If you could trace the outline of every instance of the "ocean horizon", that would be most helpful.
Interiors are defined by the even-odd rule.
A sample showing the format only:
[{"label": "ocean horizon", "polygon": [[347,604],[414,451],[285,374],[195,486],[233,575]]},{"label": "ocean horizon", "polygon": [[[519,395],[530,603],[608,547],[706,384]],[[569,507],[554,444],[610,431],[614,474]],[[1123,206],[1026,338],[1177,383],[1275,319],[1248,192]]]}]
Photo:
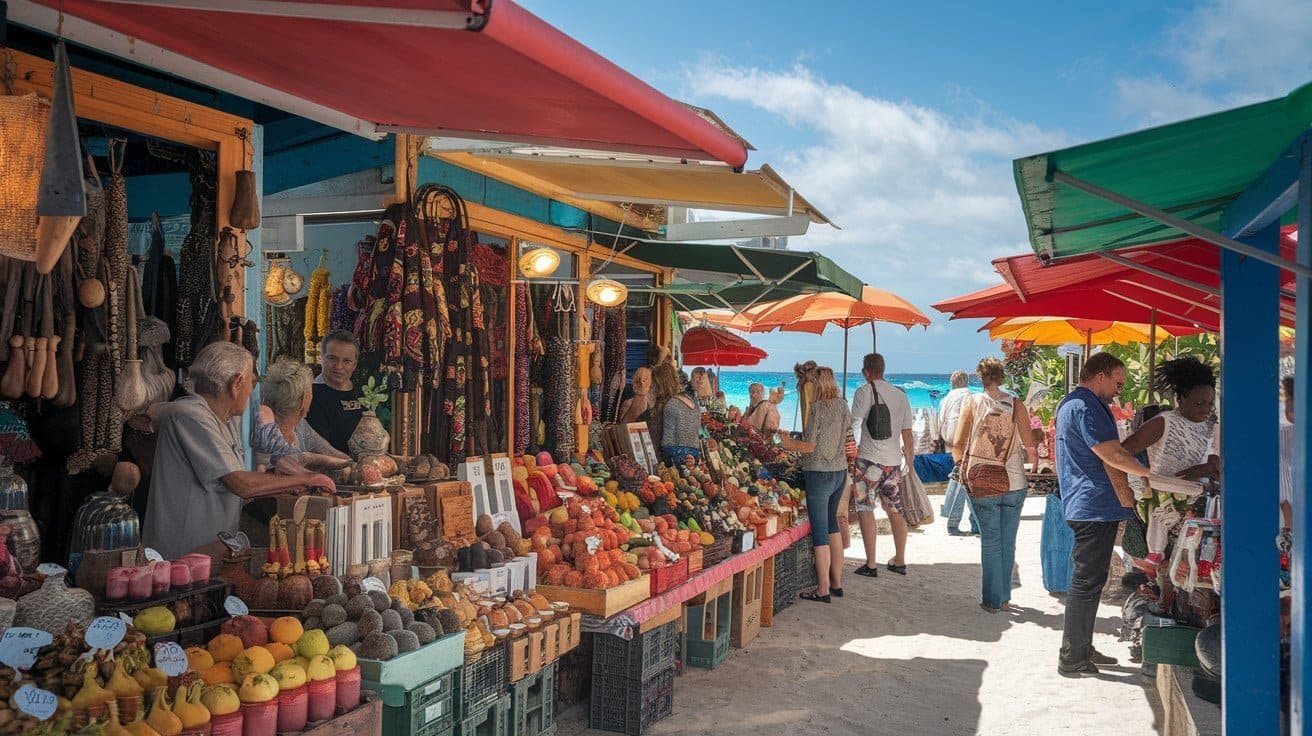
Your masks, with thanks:
[{"label": "ocean horizon", "polygon": [[[782,428],[800,429],[795,375],[790,371],[764,371],[725,369],[720,371],[720,390],[724,392],[727,403],[745,410],[749,403],[749,386],[753,383],[760,383],[768,390],[783,385],[785,390],[784,397],[779,406]],[[885,379],[906,391],[913,411],[921,409],[937,409],[940,401],[950,389],[950,373],[910,373],[896,374],[890,373]],[[855,390],[866,381],[858,369],[848,374],[845,396],[849,402]],[[970,374],[972,388],[980,389],[980,385],[977,376]],[[842,383],[842,374],[837,372],[836,378]]]}]

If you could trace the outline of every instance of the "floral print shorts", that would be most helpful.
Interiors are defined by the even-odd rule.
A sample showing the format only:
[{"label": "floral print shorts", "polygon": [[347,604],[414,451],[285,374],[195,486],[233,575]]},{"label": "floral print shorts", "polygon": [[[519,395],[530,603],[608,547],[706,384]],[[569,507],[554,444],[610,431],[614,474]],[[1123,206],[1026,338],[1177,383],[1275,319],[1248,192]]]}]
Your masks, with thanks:
[{"label": "floral print shorts", "polygon": [[877,498],[881,499],[886,511],[895,511],[899,514],[903,513],[902,496],[900,492],[902,473],[900,466],[888,466],[859,458],[854,461],[853,485],[853,503],[858,512],[866,511],[873,512]]}]

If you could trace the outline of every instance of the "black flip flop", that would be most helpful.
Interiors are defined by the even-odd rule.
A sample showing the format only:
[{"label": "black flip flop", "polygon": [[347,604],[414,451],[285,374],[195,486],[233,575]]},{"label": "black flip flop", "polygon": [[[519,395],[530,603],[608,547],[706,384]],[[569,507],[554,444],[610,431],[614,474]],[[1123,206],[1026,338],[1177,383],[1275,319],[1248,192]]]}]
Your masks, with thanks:
[{"label": "black flip flop", "polygon": [[906,565],[895,565],[890,562],[886,566],[889,571],[898,574],[903,575],[907,575],[907,569]]},{"label": "black flip flop", "polygon": [[805,600],[826,603],[831,603],[831,596],[829,595],[820,596],[813,592],[804,592],[799,594],[799,598]]},{"label": "black flip flop", "polygon": [[855,570],[855,574],[873,578],[878,576],[878,570],[863,564]]},{"label": "black flip flop", "polygon": [[834,597],[838,597],[840,598],[844,596],[843,588],[832,588],[831,586],[831,591],[830,595]]}]

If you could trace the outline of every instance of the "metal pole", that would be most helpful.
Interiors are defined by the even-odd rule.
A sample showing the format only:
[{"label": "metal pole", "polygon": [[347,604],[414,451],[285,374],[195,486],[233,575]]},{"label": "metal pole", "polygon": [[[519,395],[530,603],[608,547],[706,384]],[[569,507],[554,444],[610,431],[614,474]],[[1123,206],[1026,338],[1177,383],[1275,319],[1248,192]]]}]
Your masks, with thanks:
[{"label": "metal pole", "polygon": [[877,343],[876,323],[872,320],[870,323],[872,331],[872,352],[878,352]]},{"label": "metal pole", "polygon": [[849,327],[844,326],[844,331],[843,371],[842,394],[844,399],[846,399],[846,393],[848,373],[848,347]]},{"label": "metal pole", "polygon": [[1086,332],[1086,339],[1084,347],[1083,358],[1084,362],[1088,361],[1090,357],[1092,344],[1091,341],[1092,329],[1088,329]]},{"label": "metal pole", "polygon": [[1157,312],[1154,308],[1150,314],[1149,349],[1148,384],[1147,398],[1146,403],[1153,404],[1155,389],[1155,366],[1157,339],[1156,340],[1157,326]]}]

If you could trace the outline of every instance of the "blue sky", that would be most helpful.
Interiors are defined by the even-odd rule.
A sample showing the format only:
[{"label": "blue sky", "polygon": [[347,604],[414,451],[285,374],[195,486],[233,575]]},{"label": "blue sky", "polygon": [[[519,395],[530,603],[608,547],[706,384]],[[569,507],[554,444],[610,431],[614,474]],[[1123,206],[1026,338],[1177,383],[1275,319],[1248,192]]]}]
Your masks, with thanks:
[{"label": "blue sky", "polygon": [[[790,243],[793,249],[820,251],[870,284],[897,291],[936,320],[929,330],[881,327],[880,344],[893,372],[945,372],[974,363],[997,348],[975,332],[979,321],[948,323],[929,303],[1000,282],[988,261],[1029,249],[1009,164],[1013,158],[1277,96],[1312,78],[1312,57],[1304,47],[1312,29],[1312,4],[1303,0],[1209,0],[1160,4],[1136,2],[829,2],[744,1],[629,3],[600,0],[519,0],[528,9],[669,95],[714,110],[756,147],[749,165],[769,163],[844,229],[817,228]],[[765,369],[785,369],[808,357],[839,366],[843,333],[833,329],[824,336],[762,335],[751,339],[770,353]],[[868,347],[869,331],[853,331],[853,365]]]}]

